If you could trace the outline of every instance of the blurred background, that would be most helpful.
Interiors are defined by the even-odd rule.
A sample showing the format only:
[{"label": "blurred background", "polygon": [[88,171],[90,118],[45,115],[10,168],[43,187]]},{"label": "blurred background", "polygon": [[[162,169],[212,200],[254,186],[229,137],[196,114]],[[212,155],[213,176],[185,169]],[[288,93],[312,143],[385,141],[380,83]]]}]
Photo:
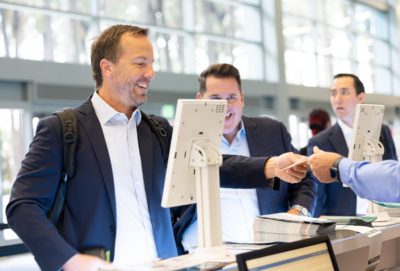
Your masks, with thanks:
[{"label": "blurred background", "polygon": [[[176,102],[178,98],[195,98],[197,91],[197,75],[209,65],[215,63],[231,63],[239,69],[242,77],[245,100],[244,114],[252,116],[268,116],[282,121],[288,127],[293,139],[293,145],[298,148],[306,145],[311,135],[307,121],[308,113],[314,108],[322,108],[330,112],[332,124],[336,122],[329,100],[329,89],[334,75],[338,73],[352,73],[358,75],[366,87],[366,103],[386,105],[384,121],[390,125],[397,148],[400,151],[400,108],[399,3],[395,0],[143,0],[4,0],[0,4],[0,200],[0,222],[6,223],[4,209],[9,200],[9,194],[23,158],[33,137],[39,119],[67,106],[74,108],[94,92],[94,83],[91,78],[90,57],[90,48],[92,41],[101,31],[114,24],[130,24],[149,28],[151,41],[154,47],[156,77],[149,87],[147,103],[141,107],[146,113],[165,116],[173,124]],[[10,230],[0,231],[0,249],[20,243],[16,235]],[[8,259],[0,258],[0,270],[14,270]],[[38,270],[32,266],[22,270]],[[34,263],[32,256],[26,260]]]}]

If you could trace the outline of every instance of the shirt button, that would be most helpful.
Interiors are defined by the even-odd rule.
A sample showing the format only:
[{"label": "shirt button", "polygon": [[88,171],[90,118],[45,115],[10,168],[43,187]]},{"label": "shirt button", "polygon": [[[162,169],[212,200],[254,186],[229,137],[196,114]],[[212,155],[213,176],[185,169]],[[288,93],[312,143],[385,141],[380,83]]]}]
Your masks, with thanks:
[{"label": "shirt button", "polygon": [[138,182],[137,180],[136,185],[139,185],[139,181]]},{"label": "shirt button", "polygon": [[116,231],[116,230],[115,226],[110,226],[109,230],[110,232],[111,233],[115,233]]},{"label": "shirt button", "polygon": [[134,154],[135,153],[131,152],[131,156],[134,156]]}]

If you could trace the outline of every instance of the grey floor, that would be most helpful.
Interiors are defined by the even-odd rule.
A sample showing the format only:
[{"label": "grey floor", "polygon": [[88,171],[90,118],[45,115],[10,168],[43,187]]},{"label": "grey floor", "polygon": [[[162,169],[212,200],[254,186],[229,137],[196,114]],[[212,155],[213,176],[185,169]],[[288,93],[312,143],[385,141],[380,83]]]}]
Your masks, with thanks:
[{"label": "grey floor", "polygon": [[29,254],[23,254],[14,256],[6,257],[1,257],[0,260],[0,271],[40,271],[40,269],[35,260],[32,254],[28,253]]}]

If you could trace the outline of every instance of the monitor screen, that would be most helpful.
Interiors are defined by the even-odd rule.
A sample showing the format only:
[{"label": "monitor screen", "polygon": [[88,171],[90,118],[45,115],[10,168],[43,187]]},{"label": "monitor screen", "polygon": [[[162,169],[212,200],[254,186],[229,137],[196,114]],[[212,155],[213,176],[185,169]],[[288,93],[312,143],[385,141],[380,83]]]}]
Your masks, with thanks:
[{"label": "monitor screen", "polygon": [[261,271],[266,270],[270,271],[287,270],[315,270],[334,271],[335,269],[331,259],[327,244],[325,242],[301,248],[257,258],[255,259],[250,259],[246,260],[246,264],[249,271]]}]

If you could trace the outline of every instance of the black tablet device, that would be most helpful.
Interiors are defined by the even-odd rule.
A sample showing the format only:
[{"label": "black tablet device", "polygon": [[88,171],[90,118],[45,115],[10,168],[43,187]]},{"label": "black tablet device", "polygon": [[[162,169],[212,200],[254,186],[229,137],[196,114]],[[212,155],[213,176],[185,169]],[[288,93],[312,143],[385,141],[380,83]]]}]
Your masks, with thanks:
[{"label": "black tablet device", "polygon": [[329,237],[326,235],[316,237],[299,241],[277,245],[263,249],[242,254],[236,255],[238,267],[240,271],[261,271],[271,269],[275,271],[292,270],[314,270],[335,271],[339,271],[339,270]]}]

